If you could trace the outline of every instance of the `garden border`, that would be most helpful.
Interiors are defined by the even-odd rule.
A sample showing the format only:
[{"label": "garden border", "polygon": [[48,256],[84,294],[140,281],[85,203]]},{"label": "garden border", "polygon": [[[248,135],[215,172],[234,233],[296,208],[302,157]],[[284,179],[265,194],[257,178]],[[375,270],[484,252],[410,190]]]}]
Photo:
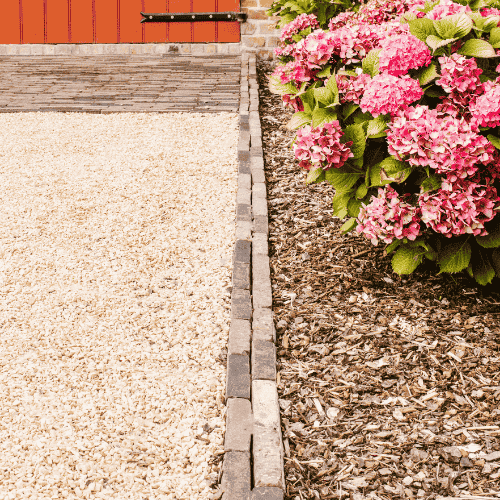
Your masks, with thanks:
[{"label": "garden border", "polygon": [[240,129],[238,149],[238,188],[236,202],[236,240],[232,258],[233,268],[231,298],[231,320],[227,355],[226,406],[226,427],[221,486],[222,500],[283,500],[285,485],[284,478],[283,447],[276,377],[276,333],[274,325],[272,307],[272,293],[268,247],[268,221],[267,200],[259,109],[259,97],[255,55],[242,54],[239,121]]}]

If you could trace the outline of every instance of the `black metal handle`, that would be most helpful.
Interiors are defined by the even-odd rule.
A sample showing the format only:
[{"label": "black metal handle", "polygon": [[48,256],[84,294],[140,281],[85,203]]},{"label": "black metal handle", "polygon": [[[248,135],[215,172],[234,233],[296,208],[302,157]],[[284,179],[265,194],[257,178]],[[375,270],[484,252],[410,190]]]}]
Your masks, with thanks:
[{"label": "black metal handle", "polygon": [[222,21],[232,21],[245,22],[248,14],[241,12],[220,12],[198,13],[146,13],[140,12],[144,18],[140,21],[141,23],[148,22],[177,22]]}]

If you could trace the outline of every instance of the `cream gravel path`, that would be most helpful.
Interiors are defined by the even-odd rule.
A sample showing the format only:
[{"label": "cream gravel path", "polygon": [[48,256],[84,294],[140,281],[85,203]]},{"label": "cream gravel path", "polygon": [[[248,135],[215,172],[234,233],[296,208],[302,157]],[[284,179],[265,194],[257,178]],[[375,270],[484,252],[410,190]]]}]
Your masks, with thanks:
[{"label": "cream gravel path", "polygon": [[215,474],[209,458],[223,453],[225,368],[216,357],[227,344],[230,319],[229,293],[237,179],[238,114],[234,113],[134,113],[101,114],[49,113],[0,113],[0,500],[13,499],[203,499],[209,498],[210,473]]}]

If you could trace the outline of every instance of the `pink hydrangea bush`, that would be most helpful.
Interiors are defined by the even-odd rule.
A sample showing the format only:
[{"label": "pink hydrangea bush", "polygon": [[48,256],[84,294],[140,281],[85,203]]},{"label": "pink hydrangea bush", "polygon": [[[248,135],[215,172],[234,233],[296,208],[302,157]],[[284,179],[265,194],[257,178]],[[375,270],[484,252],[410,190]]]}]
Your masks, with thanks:
[{"label": "pink hydrangea bush", "polygon": [[[500,277],[500,268],[493,269],[492,254],[497,251],[500,263],[500,66],[500,12],[496,4],[473,11],[471,7],[448,0],[436,2],[421,0],[369,0],[356,11],[344,12],[329,20],[327,32],[316,28],[313,20],[303,17],[288,27],[283,36],[283,43],[291,44],[279,53],[283,57],[274,74],[284,84],[292,84],[281,91],[283,102],[297,111],[289,125],[298,131],[293,149],[300,167],[308,171],[307,182],[328,181],[335,189],[334,216],[351,218],[341,227],[344,232],[355,229],[376,244],[383,241],[393,253],[393,269],[400,274],[412,272],[425,256],[447,272],[467,271],[481,284],[490,283],[495,274]],[[313,31],[292,46],[290,39],[305,26]],[[483,266],[480,271],[471,264],[480,248]]]}]

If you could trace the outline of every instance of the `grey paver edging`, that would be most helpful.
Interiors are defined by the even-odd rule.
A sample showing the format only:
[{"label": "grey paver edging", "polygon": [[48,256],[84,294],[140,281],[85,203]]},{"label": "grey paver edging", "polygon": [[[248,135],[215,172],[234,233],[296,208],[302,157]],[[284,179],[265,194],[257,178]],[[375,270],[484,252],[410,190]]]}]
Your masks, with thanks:
[{"label": "grey paver edging", "polygon": [[258,110],[259,102],[255,54],[242,54],[240,101],[240,137],[238,147],[238,189],[236,201],[236,240],[233,256],[233,273],[231,299],[231,321],[228,347],[226,393],[226,428],[221,486],[222,500],[283,500],[285,487],[284,476],[283,450],[276,378],[276,337],[272,309],[272,299],[268,247],[268,225],[267,202],[260,120]]}]

